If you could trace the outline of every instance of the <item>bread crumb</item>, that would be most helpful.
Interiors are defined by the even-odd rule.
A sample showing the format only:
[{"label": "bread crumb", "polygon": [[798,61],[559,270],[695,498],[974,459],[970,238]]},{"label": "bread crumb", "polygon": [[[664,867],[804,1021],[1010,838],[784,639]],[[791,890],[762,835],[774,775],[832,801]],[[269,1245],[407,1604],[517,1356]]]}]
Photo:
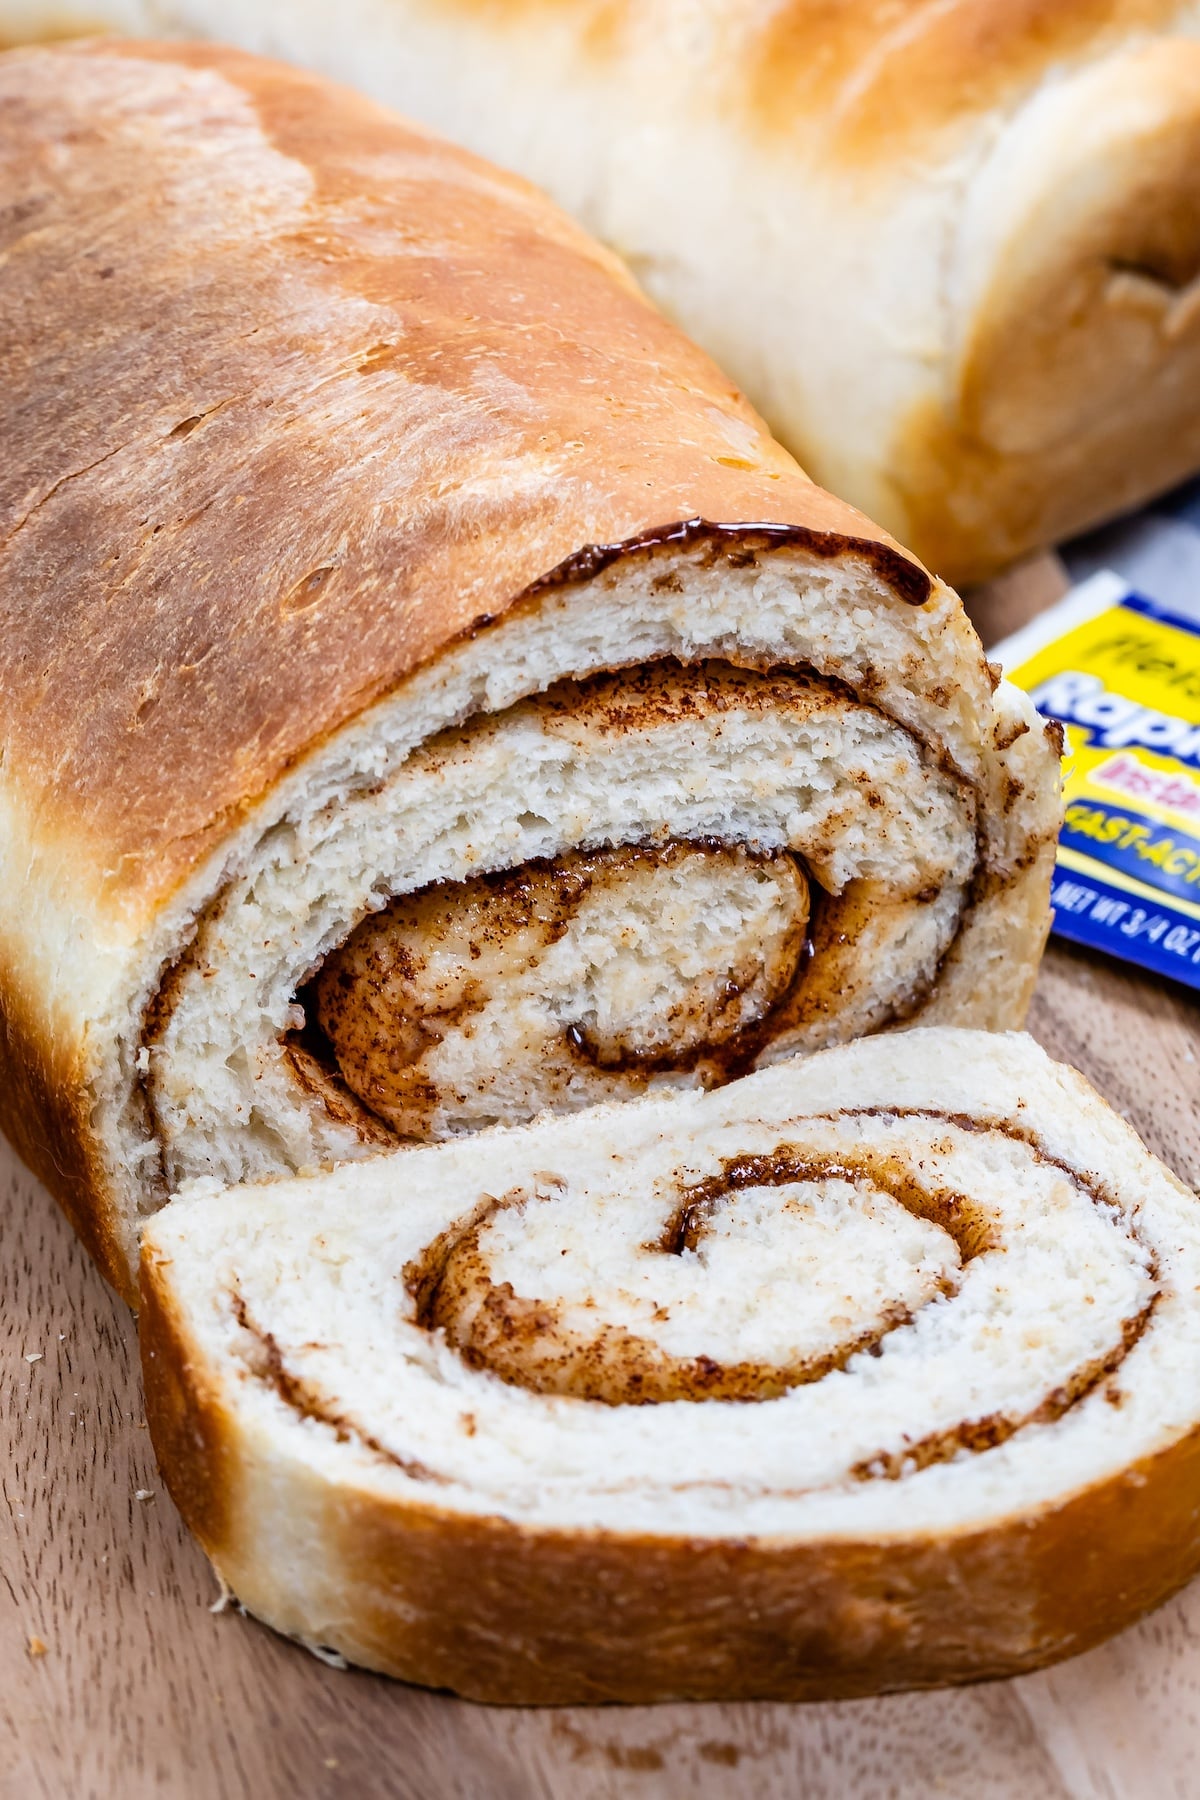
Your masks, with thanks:
[{"label": "bread crumb", "polygon": [[217,1575],[220,1591],[216,1600],[210,1604],[208,1609],[211,1614],[217,1615],[223,1613],[230,1605],[237,1605],[236,1597],[233,1591],[219,1574]]},{"label": "bread crumb", "polygon": [[140,1502],[145,1502],[155,1498],[155,1490],[139,1489],[135,1493],[135,1499]]},{"label": "bread crumb", "polygon": [[27,1654],[32,1659],[37,1659],[46,1655],[48,1650],[46,1643],[37,1635],[29,1634],[27,1641]]}]

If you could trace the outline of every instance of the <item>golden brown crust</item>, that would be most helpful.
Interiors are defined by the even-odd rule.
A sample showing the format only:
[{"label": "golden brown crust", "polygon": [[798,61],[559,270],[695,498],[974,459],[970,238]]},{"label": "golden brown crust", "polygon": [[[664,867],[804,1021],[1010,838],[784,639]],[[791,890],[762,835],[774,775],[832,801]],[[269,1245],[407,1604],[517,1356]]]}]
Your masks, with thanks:
[{"label": "golden brown crust", "polygon": [[21,988],[0,965],[0,1130],[24,1161],[59,1200],[83,1244],[109,1280],[132,1301],[131,1277],[112,1217],[108,1180],[99,1158],[91,1123],[82,1053],[79,1044],[52,1040],[22,1003]]},{"label": "golden brown crust", "polygon": [[[1,694],[10,772],[119,884],[123,904],[153,905],[296,759],[482,619],[498,619],[519,594],[592,544],[615,545],[680,520],[772,521],[844,553],[849,538],[883,544],[862,518],[809,484],[719,372],[646,305],[616,264],[530,190],[349,93],[296,72],[222,49],[98,44],[10,54],[0,176],[9,204],[0,332],[20,347],[0,398]],[[121,119],[147,62],[163,74],[136,130]],[[219,152],[221,198],[195,199],[202,149]],[[48,186],[42,160],[56,139],[69,144]],[[900,580],[923,580],[892,548],[882,552]]]},{"label": "golden brown crust", "polygon": [[[376,1668],[494,1702],[526,1704],[680,1699],[835,1699],[1017,1674],[1082,1651],[1130,1623],[1191,1577],[1200,1562],[1194,1522],[1200,1493],[1200,1432],[1171,1450],[1050,1513],[970,1534],[897,1546],[868,1542],[810,1545],[641,1539],[616,1543],[597,1536],[524,1532],[498,1519],[449,1526],[430,1509],[410,1520],[364,1495],[347,1507],[341,1545],[349,1592],[376,1600],[364,1617],[363,1641]],[[420,1596],[423,1630],[419,1641],[397,1629],[399,1597]],[[596,1592],[606,1595],[608,1631],[597,1632]]]},{"label": "golden brown crust", "polygon": [[153,1416],[155,1439],[163,1465],[171,1467],[170,1491],[205,1549],[227,1540],[236,1529],[233,1501],[237,1473],[232,1428],[204,1374],[201,1360],[190,1351],[186,1331],[161,1267],[147,1255],[141,1267],[139,1328],[147,1421]]},{"label": "golden brown crust", "polygon": [[[334,1492],[307,1471],[288,1470],[291,1500],[320,1522],[326,1588],[334,1594],[347,1652],[374,1669],[493,1703],[542,1704],[688,1699],[829,1699],[1017,1674],[1079,1652],[1128,1625],[1189,1579],[1200,1564],[1200,1430],[1057,1506],[972,1531],[893,1543],[862,1541],[811,1543],[637,1537],[523,1528],[499,1518],[471,1518],[389,1500],[341,1481]],[[296,1630],[289,1597],[255,1557],[252,1529],[238,1510],[255,1478],[247,1445],[174,1316],[167,1273],[144,1264],[142,1337],[148,1419],[167,1484],[189,1524],[241,1598],[270,1622]]]},{"label": "golden brown crust", "polygon": [[911,148],[958,120],[988,113],[1034,86],[1054,66],[1081,53],[1095,54],[1135,32],[1161,29],[1180,12],[1179,0],[956,0],[934,7],[915,0],[854,0],[832,7],[814,0],[787,0],[773,9],[749,48],[747,106],[751,122],[774,133],[794,131],[796,115],[811,114],[829,119],[834,148],[845,160],[893,163],[902,147]]},{"label": "golden brown crust", "polygon": [[[740,95],[749,128],[773,139],[794,136],[816,121],[827,147],[848,163],[896,165],[898,152],[925,142],[944,127],[1010,103],[1063,61],[1118,45],[1132,33],[1160,31],[1180,13],[1179,0],[956,0],[934,6],[919,0],[786,0],[770,7],[733,6],[715,27],[721,47],[713,53],[731,87]],[[634,56],[644,21],[640,7],[624,0],[487,0],[436,0],[438,13],[454,12],[494,33],[508,23],[527,26],[548,12],[573,14],[580,51],[595,66]]]}]

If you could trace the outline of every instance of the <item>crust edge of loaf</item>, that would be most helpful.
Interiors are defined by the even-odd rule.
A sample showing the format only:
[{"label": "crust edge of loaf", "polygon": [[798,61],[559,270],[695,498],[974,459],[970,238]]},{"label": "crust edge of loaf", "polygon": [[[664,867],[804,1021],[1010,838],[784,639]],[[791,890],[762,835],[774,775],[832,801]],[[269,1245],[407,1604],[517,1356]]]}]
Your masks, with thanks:
[{"label": "crust edge of loaf", "polygon": [[[493,1705],[549,1705],[716,1700],[823,1701],[1013,1676],[1085,1651],[1149,1613],[1200,1569],[1200,1426],[1109,1478],[1052,1505],[981,1528],[896,1540],[691,1539],[524,1527],[497,1516],[473,1517],[389,1498],[268,1455],[244,1433],[172,1296],[168,1262],[143,1256],[141,1335],[147,1418],[165,1482],[186,1522],[244,1608],[283,1634],[384,1674]],[[277,1566],[263,1549],[274,1541],[256,1511],[255,1492],[266,1490],[305,1521],[310,1558],[302,1569]]]},{"label": "crust edge of loaf", "polygon": [[132,1300],[121,1228],[115,1204],[112,1176],[91,1120],[93,1097],[88,1067],[87,1035],[57,1036],[27,1007],[14,983],[0,980],[0,1130],[22,1161],[54,1196],[90,1258],[123,1297]]}]

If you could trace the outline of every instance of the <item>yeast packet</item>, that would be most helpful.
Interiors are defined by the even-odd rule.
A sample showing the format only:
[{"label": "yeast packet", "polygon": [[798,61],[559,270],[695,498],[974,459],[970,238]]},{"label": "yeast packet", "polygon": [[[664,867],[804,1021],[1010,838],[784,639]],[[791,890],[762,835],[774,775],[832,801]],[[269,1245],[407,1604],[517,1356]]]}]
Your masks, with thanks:
[{"label": "yeast packet", "polygon": [[1174,581],[1170,598],[1153,597],[1134,586],[1128,576],[1109,569],[1093,574],[1042,615],[990,652],[1011,680],[1028,691],[1042,714],[1060,721],[1066,736],[1065,812],[1052,891],[1055,933],[1200,989],[1200,582]]}]

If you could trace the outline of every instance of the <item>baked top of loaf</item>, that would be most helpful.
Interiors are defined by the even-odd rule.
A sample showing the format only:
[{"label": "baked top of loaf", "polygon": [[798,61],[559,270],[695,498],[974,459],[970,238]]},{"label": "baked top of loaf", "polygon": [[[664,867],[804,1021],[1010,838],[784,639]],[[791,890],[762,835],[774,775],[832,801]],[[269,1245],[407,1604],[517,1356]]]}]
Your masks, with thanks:
[{"label": "baked top of loaf", "polygon": [[[804,142],[810,132],[834,160],[904,180],[906,152],[926,151],[933,138],[1018,103],[1056,72],[1082,60],[1101,58],[1130,38],[1188,29],[1196,20],[1196,0],[947,0],[933,7],[922,0],[783,0],[766,7],[733,0],[699,6],[695,0],[669,0],[668,7],[648,8],[645,0],[557,0],[550,14],[543,0],[457,0],[449,10],[438,0],[421,0],[403,9],[413,17],[453,13],[462,25],[492,33],[530,29],[577,45],[582,58],[596,70],[644,56],[660,68],[684,62],[694,76],[703,72],[718,101],[765,141]],[[73,0],[17,0],[0,6],[0,45],[108,28],[139,33],[209,31],[237,40],[235,14],[225,22],[194,0],[170,0],[170,4]],[[264,31],[251,19],[250,38],[266,47]],[[291,22],[300,42],[305,41],[304,23]]]},{"label": "baked top of loaf", "polygon": [[1200,219],[1192,173],[1200,156],[1200,5],[1197,0],[798,0],[765,6],[757,0],[537,0],[348,0],[336,17],[317,0],[0,0],[0,36],[96,29],[210,37],[274,51],[360,88],[532,178],[629,262],[649,293],[733,374],[779,435],[821,482],[883,521],[940,573],[960,583],[984,580],[1021,556],[1139,504],[1200,467]]},{"label": "baked top of loaf", "polygon": [[813,487],[718,370],[644,301],[621,266],[530,188],[348,93],[289,69],[216,48],[91,43],[10,53],[0,64],[0,186],[5,194],[0,334],[9,349],[0,403],[0,723],[6,746],[5,785],[38,792],[38,831],[69,840],[76,865],[95,860],[99,903],[140,910],[168,891],[294,760],[455,640],[493,620],[585,546],[616,544],[692,518],[782,525],[836,553],[850,540],[914,601],[928,596],[929,579],[859,515]]},{"label": "baked top of loaf", "polygon": [[[1073,1071],[1054,1065],[1028,1038],[924,1029],[862,1042],[762,1072],[714,1093],[637,1103],[379,1159],[321,1178],[177,1200],[150,1225],[142,1252],[148,1415],[168,1481],[221,1571],[253,1611],[375,1666],[497,1698],[581,1698],[590,1667],[600,1697],[651,1698],[674,1692],[827,1693],[1028,1668],[1118,1627],[1188,1574],[1200,1556],[1195,1526],[1174,1530],[1196,1501],[1200,1206]],[[466,1547],[511,1558],[528,1585],[560,1565],[605,1572],[589,1603],[577,1592],[561,1668],[544,1667],[554,1594],[489,1623],[514,1660],[506,1677],[485,1645],[491,1602],[452,1561]],[[436,1559],[439,1603],[462,1611],[459,1638],[430,1649],[423,1582]],[[653,1565],[660,1629],[633,1595]]]},{"label": "baked top of loaf", "polygon": [[[714,34],[716,51],[723,27],[737,44],[737,60],[726,65],[730,86],[740,85],[747,121],[769,137],[805,138],[807,126],[835,159],[904,181],[906,156],[925,151],[947,129],[1011,107],[1060,68],[1080,57],[1102,56],[1131,34],[1157,32],[1195,15],[1194,0],[949,0],[949,4],[928,5],[919,0],[845,0],[834,8],[811,0],[787,0],[754,14],[741,0],[729,0]],[[577,0],[575,12],[613,16],[615,8]],[[624,8],[626,28],[635,25],[637,6]]]}]

